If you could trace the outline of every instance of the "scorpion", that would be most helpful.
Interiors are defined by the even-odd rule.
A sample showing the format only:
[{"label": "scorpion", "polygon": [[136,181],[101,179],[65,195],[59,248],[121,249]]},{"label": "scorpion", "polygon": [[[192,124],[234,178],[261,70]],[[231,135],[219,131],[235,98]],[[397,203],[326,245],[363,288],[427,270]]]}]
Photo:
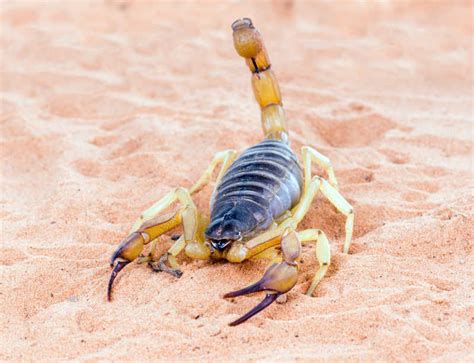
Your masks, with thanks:
[{"label": "scorpion", "polygon": [[[242,289],[225,294],[223,298],[232,298],[258,292],[266,292],[264,299],[252,309],[229,325],[234,326],[242,323],[267,307],[294,287],[297,282],[302,243],[316,243],[316,256],[319,267],[306,293],[311,297],[315,289],[328,270],[331,259],[329,241],[324,232],[318,229],[296,230],[317,194],[321,192],[337,210],[346,216],[345,229],[344,253],[348,253],[353,232],[354,212],[352,207],[338,191],[338,185],[331,161],[312,147],[306,146],[301,148],[302,167],[290,146],[286,121],[279,86],[272,70],[268,54],[261,36],[249,18],[235,20],[232,25],[234,46],[238,54],[243,57],[252,74],[251,81],[254,94],[261,109],[261,122],[264,134],[264,140],[245,150],[237,157],[236,150],[228,150],[217,153],[204,173],[190,189],[179,187],[170,192],[143,213],[134,224],[129,235],[123,240],[111,257],[112,272],[108,283],[107,296],[110,302],[113,282],[120,271],[132,261],[147,262],[153,270],[166,272],[179,278],[182,274],[176,258],[183,250],[189,258],[204,260],[215,260],[224,259],[232,263],[239,263],[257,257],[268,258],[273,261],[260,280]],[[210,203],[210,219],[199,212],[191,196],[211,182],[212,176],[220,165]],[[158,237],[180,225],[184,228],[182,235],[174,237],[175,242],[168,251],[158,259],[153,257]],[[326,172],[328,180],[311,173],[314,163]],[[148,256],[141,255],[146,244],[152,244]],[[179,207],[171,213],[163,213],[177,202]]]}]

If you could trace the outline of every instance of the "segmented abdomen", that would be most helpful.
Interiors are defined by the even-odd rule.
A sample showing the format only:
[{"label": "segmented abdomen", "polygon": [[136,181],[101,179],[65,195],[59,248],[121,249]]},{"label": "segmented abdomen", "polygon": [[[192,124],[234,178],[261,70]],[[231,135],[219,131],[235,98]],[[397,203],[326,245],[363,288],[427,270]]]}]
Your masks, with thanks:
[{"label": "segmented abdomen", "polygon": [[288,145],[278,140],[265,140],[254,146],[247,149],[237,158],[224,175],[215,191],[211,205],[211,221],[221,217],[233,206],[240,206],[251,210],[259,222],[259,227],[264,228],[268,227],[273,220],[294,206],[298,201],[301,195],[303,180],[302,171],[295,155]]}]

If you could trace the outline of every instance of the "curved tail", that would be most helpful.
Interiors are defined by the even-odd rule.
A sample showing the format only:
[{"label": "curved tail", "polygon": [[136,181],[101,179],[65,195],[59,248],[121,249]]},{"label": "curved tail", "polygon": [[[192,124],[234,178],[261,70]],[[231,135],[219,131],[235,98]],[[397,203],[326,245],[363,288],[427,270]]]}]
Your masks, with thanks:
[{"label": "curved tail", "polygon": [[266,139],[275,139],[288,143],[288,134],[279,86],[271,67],[270,61],[261,36],[259,32],[254,28],[251,19],[246,18],[236,20],[232,25],[234,44],[237,53],[245,59],[248,66],[252,73],[252,85],[255,97],[261,108],[261,118],[262,126]]}]

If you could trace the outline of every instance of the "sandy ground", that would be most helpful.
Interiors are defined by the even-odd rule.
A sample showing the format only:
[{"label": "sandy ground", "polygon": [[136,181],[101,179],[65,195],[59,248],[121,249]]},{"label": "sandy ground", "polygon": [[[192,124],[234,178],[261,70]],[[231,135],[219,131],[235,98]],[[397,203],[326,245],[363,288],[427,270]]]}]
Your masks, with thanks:
[{"label": "sandy ground", "polygon": [[[2,73],[1,146],[0,360],[270,360],[473,361],[472,254],[474,208],[472,194],[472,23],[470,3],[429,2],[370,5],[364,2],[286,3],[141,4],[122,2],[53,4],[41,3],[2,3],[1,24]],[[251,92],[248,71],[232,47],[230,23],[240,16],[250,16],[263,35],[282,90],[295,150],[308,143],[332,158],[343,193],[356,209],[355,237],[350,255],[341,254],[344,218],[320,197],[305,219],[302,228],[317,227],[326,231],[332,242],[333,264],[312,299],[303,294],[317,266],[313,246],[304,247],[301,278],[285,304],[274,305],[244,325],[232,329],[226,325],[261,300],[261,295],[226,301],[221,296],[260,277],[267,263],[260,260],[237,265],[180,260],[185,275],[178,280],[134,263],[117,280],[113,303],[106,302],[106,286],[110,271],[108,258],[140,212],[175,186],[191,186],[217,151],[232,148],[240,150],[261,140],[259,110]],[[194,198],[201,209],[208,209],[209,189]],[[171,245],[165,237],[160,252]]]}]

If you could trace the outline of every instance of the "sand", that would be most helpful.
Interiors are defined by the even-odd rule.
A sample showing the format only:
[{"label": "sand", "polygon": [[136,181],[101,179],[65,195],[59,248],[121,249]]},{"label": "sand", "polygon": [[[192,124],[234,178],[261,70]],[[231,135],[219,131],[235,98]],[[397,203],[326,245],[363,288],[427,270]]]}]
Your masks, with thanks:
[{"label": "sand", "polygon": [[[392,3],[346,2],[184,3],[138,3],[105,1],[92,3],[1,3],[1,149],[0,360],[148,360],[153,360],[456,361],[473,361],[472,251],[474,216],[472,165],[473,78],[472,73],[472,6],[467,2],[414,2]],[[333,265],[312,298],[303,295],[317,266],[314,247],[304,247],[300,278],[285,304],[276,304],[236,329],[226,325],[261,300],[261,295],[226,301],[221,295],[258,279],[268,264],[261,260],[237,265],[180,259],[184,275],[178,280],[134,263],[116,280],[113,303],[106,302],[106,286],[110,271],[108,259],[139,213],[175,186],[191,186],[217,151],[232,148],[241,150],[261,140],[258,107],[252,96],[248,70],[233,49],[230,24],[239,17],[250,16],[263,35],[282,90],[294,148],[311,145],[332,158],[342,193],[355,207],[356,219],[353,245],[349,256],[342,253],[344,217],[320,196],[300,228],[323,228],[332,242]],[[196,204],[207,214],[210,188],[195,196]],[[160,253],[170,246],[169,236],[162,238]]]}]

